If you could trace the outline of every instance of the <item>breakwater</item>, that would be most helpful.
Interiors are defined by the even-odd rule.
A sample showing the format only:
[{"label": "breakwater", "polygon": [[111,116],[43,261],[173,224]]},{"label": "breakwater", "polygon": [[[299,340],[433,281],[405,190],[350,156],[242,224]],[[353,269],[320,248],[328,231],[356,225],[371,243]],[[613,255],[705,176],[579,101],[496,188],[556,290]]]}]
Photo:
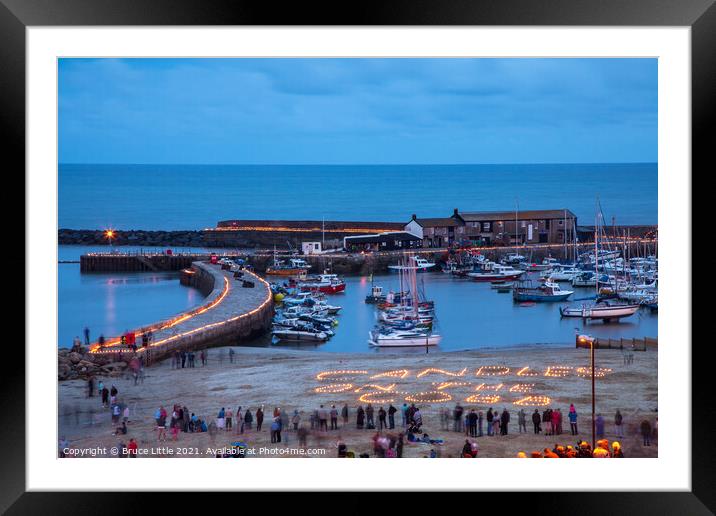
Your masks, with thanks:
[{"label": "breakwater", "polygon": [[[273,312],[273,298],[268,283],[249,271],[241,271],[241,277],[210,263],[194,262],[189,269],[182,271],[181,283],[193,286],[208,295],[200,306],[171,318],[133,331],[138,347],[142,341],[142,337],[152,334],[148,345],[139,347],[135,353],[148,365],[165,358],[177,351],[188,351],[229,344],[238,344],[265,332],[270,328]],[[86,377],[97,374],[118,374],[127,367],[135,352],[121,342],[120,337],[108,338],[103,345],[95,342],[90,347],[74,352],[64,349],[59,352],[58,376],[60,380]]]}]

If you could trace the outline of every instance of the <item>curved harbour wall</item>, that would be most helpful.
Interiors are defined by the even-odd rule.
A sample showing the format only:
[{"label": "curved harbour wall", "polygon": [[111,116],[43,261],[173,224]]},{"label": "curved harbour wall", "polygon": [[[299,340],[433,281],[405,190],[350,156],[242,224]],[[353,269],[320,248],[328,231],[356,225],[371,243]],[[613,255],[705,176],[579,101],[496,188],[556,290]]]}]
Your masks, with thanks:
[{"label": "curved harbour wall", "polygon": [[[137,345],[141,345],[143,335],[151,331],[152,337],[149,345],[138,349],[136,354],[144,358],[145,364],[149,365],[170,356],[177,351],[192,351],[216,346],[237,344],[268,331],[273,317],[274,305],[272,293],[267,282],[251,272],[241,271],[240,275],[223,269],[218,265],[195,261],[188,270],[181,271],[181,283],[198,289],[207,296],[203,304],[169,319],[135,330]],[[78,353],[60,348],[58,356],[58,378],[62,380],[87,377],[91,375],[109,375],[121,373],[135,353],[127,347],[120,345],[119,338],[110,339],[101,347],[96,343]]]}]

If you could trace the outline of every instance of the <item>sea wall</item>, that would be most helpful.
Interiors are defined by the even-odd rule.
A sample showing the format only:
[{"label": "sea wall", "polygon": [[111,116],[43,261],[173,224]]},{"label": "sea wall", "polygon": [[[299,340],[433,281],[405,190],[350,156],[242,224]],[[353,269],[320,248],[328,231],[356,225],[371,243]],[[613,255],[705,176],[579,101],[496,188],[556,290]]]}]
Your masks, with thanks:
[{"label": "sea wall", "polygon": [[[270,330],[274,309],[273,297],[267,283],[249,271],[243,271],[241,279],[217,266],[195,261],[190,270],[181,272],[181,283],[199,289],[206,297],[201,305],[163,321],[133,330],[138,334],[151,330],[154,335],[152,346],[139,349],[136,355],[143,358],[145,364],[150,365],[169,356],[178,350],[190,351],[225,345],[236,345]],[[124,346],[108,346],[103,349],[90,351],[86,346],[74,351],[64,347],[58,350],[58,380],[85,379],[91,376],[118,376],[124,372],[135,353]],[[180,318],[187,321],[169,325]],[[246,281],[254,286],[248,287]]]}]

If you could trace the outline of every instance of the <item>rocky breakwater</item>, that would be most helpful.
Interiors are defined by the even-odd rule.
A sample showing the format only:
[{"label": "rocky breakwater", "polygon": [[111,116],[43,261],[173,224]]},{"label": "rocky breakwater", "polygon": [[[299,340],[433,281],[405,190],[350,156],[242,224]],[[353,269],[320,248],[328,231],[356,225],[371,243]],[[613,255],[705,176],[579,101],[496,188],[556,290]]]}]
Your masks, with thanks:
[{"label": "rocky breakwater", "polygon": [[[128,245],[137,246],[151,246],[202,247],[206,245],[203,236],[203,231],[194,231],[190,230],[176,231],[123,230],[114,230],[111,245],[120,246]],[[58,234],[58,244],[63,245],[106,245],[110,243],[104,230],[91,230],[59,229]]]},{"label": "rocky breakwater", "polygon": [[[101,355],[89,353],[87,348],[83,347],[78,350],[73,350],[69,348],[60,348],[58,351],[58,380],[62,381],[67,380],[82,379],[86,380],[90,377],[99,376],[104,376],[113,377],[120,376],[128,366],[127,361],[123,360],[121,354],[110,356]],[[130,355],[127,351],[127,359],[130,360]]]}]

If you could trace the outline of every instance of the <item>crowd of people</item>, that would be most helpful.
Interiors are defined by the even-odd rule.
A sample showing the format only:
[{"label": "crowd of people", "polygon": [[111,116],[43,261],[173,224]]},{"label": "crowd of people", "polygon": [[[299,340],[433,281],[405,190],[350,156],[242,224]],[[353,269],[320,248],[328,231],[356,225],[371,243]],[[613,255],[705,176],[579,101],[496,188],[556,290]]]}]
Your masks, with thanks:
[{"label": "crowd of people", "polygon": [[551,449],[545,448],[541,451],[532,451],[529,455],[523,451],[518,452],[517,457],[520,458],[624,458],[624,454],[620,442],[616,441],[611,443],[611,448],[608,439],[600,439],[595,444],[594,451],[588,442],[581,440],[573,446],[557,444]]}]

